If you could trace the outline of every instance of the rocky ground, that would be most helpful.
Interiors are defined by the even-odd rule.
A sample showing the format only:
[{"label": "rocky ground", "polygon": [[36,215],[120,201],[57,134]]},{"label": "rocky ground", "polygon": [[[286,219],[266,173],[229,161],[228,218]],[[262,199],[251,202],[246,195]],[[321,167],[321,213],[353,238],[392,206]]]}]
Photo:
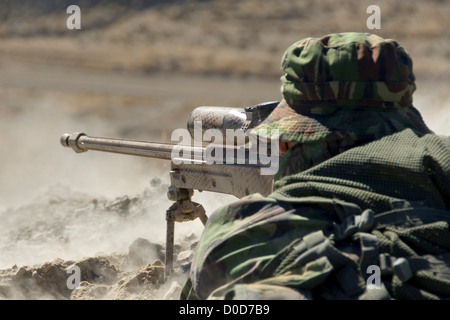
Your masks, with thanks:
[{"label": "rocky ground", "polygon": [[[175,253],[178,257],[173,272],[169,278],[165,279],[163,259],[164,255],[162,245],[156,245],[145,239],[139,238],[130,246],[128,253],[115,253],[104,256],[97,256],[73,261],[69,260],[56,259],[40,265],[19,267],[15,266],[0,271],[0,299],[64,299],[77,300],[118,299],[123,300],[134,299],[160,299],[169,300],[178,299],[183,285],[196,242],[191,238],[186,238],[183,244],[189,244],[187,248],[178,246]],[[78,266],[81,271],[81,281],[78,287],[73,289],[70,284],[72,274],[69,268],[74,265]],[[149,264],[149,257],[161,256]]]},{"label": "rocky ground", "polygon": [[[26,206],[4,211],[1,215],[3,222],[0,260],[22,261],[24,264],[15,264],[11,267],[0,270],[0,299],[178,299],[182,286],[185,281],[198,237],[198,227],[190,226],[191,232],[178,234],[174,249],[174,269],[169,278],[164,277],[165,243],[160,239],[164,236],[163,220],[150,214],[159,213],[149,209],[158,205],[158,198],[166,188],[159,179],[154,178],[151,186],[142,193],[132,198],[125,196],[111,200],[93,198],[62,187],[57,190],[50,190],[41,199],[39,203],[33,202]],[[78,288],[72,288],[77,284],[71,266],[79,266],[80,275]],[[41,255],[40,260],[45,262],[32,264],[31,261],[36,260],[36,254]],[[135,237],[140,234],[148,235],[148,238]],[[24,256],[16,258],[18,251]],[[128,249],[124,246],[129,243]]]}]

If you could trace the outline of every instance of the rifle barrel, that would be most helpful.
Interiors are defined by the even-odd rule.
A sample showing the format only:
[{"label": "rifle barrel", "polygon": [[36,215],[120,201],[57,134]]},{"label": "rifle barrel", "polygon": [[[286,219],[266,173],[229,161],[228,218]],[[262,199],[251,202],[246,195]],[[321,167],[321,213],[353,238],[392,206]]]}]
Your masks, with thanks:
[{"label": "rifle barrel", "polygon": [[[172,160],[172,152],[178,145],[171,143],[158,143],[146,141],[133,140],[109,138],[95,137],[88,136],[83,133],[75,133],[71,134],[64,134],[60,141],[63,147],[70,147],[77,153],[85,152],[91,150],[114,153],[147,157],[169,160]],[[193,158],[201,159],[205,148],[201,147],[183,147],[184,150],[190,150]]]}]

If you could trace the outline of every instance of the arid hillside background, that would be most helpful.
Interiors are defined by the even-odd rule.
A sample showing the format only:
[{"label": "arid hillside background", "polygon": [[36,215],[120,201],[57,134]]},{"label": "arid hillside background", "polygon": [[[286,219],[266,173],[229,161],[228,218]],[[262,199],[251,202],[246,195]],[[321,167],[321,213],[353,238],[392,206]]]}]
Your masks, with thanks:
[{"label": "arid hillside background", "polygon": [[[432,130],[443,135],[450,135],[450,95],[448,90],[450,58],[449,32],[450,2],[446,0],[413,1],[319,0],[231,0],[139,1],[1,0],[0,5],[0,216],[0,298],[151,299],[176,298],[185,275],[183,267],[189,260],[190,251],[202,229],[199,220],[176,228],[176,242],[186,245],[179,248],[178,273],[167,283],[161,285],[159,264],[147,259],[157,257],[164,248],[165,212],[171,203],[166,196],[169,165],[160,160],[156,160],[90,152],[80,155],[60,146],[59,137],[66,132],[82,131],[90,135],[161,141],[169,141],[172,130],[185,127],[190,110],[201,105],[211,105],[243,107],[260,102],[280,99],[280,59],[285,49],[294,42],[308,36],[318,37],[329,33],[351,31],[370,32],[399,41],[413,57],[417,86],[414,103]],[[65,268],[76,260],[85,268],[83,287],[72,292],[67,290]],[[193,198],[203,203],[208,213],[218,206],[233,200],[231,196],[201,193]],[[381,8],[381,30],[368,30],[366,23],[368,18],[367,7],[374,4]],[[81,8],[81,30],[67,30],[68,6],[74,4]]]}]

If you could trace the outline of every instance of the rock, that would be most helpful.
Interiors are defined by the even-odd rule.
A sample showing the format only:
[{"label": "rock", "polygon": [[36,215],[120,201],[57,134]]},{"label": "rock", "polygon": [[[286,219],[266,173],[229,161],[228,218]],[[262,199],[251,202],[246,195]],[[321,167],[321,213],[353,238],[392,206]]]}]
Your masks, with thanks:
[{"label": "rock", "polygon": [[163,298],[165,300],[178,300],[182,289],[182,287],[178,282],[174,281],[171,284],[171,285],[166,293]]},{"label": "rock", "polygon": [[123,196],[119,198],[116,198],[112,203],[107,206],[107,210],[110,211],[117,212],[121,214],[127,214],[129,210],[129,208],[132,202],[128,197],[129,196]]},{"label": "rock", "polygon": [[18,279],[30,277],[32,276],[32,270],[28,267],[22,267],[21,266],[14,276],[14,279]]},{"label": "rock", "polygon": [[138,267],[147,265],[151,264],[157,260],[164,260],[163,247],[159,244],[155,244],[147,240],[142,238],[137,238],[130,246],[128,252],[128,267]]},{"label": "rock", "polygon": [[164,266],[162,262],[158,260],[153,263],[153,264],[141,269],[138,274],[137,278],[140,284],[147,284],[158,285],[164,282]]},{"label": "rock", "polygon": [[86,281],[82,281],[79,287],[73,290],[70,296],[70,300],[92,300],[105,299],[109,291],[109,286],[94,284],[92,284]]},{"label": "rock", "polygon": [[107,258],[101,257],[97,257],[93,258],[89,258],[80,261],[75,264],[80,268],[81,274],[81,281],[87,281],[91,283],[109,284],[115,281],[120,271],[118,269],[115,265],[111,264]]},{"label": "rock", "polygon": [[157,260],[154,264],[146,266],[140,269],[135,273],[127,276],[125,279],[121,279],[117,284],[118,286],[114,294],[122,299],[130,299],[137,296],[142,297],[149,297],[153,298],[152,292],[158,289],[163,282],[164,284],[164,266],[161,261]]},{"label": "rock", "polygon": [[193,258],[194,254],[192,250],[188,250],[186,251],[182,251],[177,257],[177,263],[181,265],[191,262]]}]

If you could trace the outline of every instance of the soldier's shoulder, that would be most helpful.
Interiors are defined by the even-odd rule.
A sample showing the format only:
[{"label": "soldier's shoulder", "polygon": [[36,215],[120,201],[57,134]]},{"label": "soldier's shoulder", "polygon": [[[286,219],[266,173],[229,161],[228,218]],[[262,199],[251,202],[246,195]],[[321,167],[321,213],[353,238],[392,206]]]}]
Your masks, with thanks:
[{"label": "soldier's shoulder", "polygon": [[216,210],[211,216],[212,219],[216,219],[220,217],[220,219],[228,220],[245,219],[246,217],[258,212],[265,208],[277,205],[277,200],[271,198],[265,197],[258,193],[256,193],[245,197],[224,206]]}]

